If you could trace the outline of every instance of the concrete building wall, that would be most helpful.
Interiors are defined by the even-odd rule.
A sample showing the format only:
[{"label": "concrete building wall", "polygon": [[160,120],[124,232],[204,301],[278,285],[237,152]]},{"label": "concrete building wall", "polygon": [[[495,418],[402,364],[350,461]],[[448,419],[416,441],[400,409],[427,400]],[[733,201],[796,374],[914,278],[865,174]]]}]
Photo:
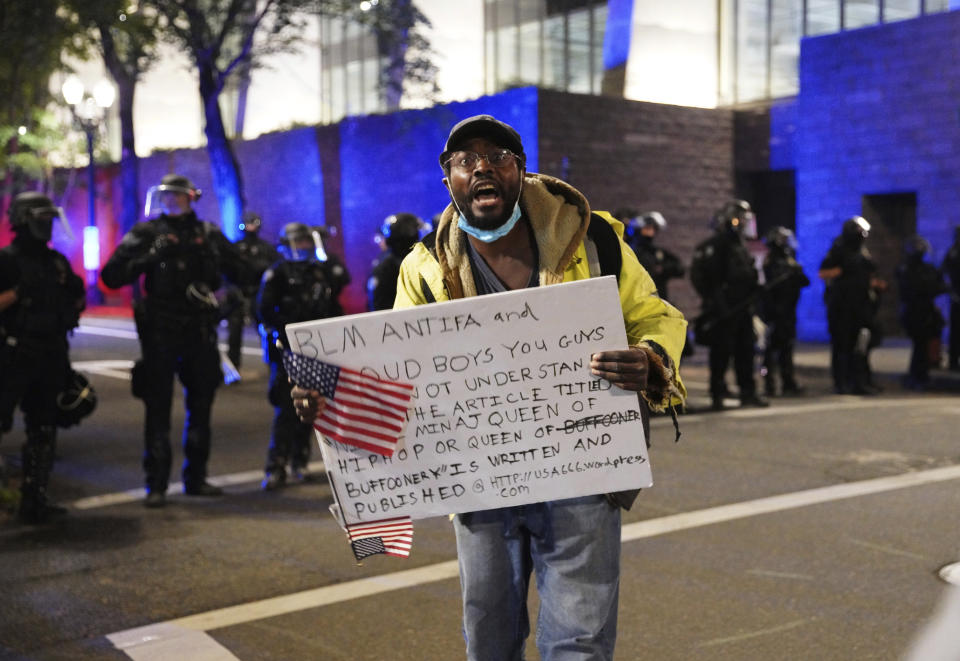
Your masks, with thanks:
[{"label": "concrete building wall", "polygon": [[[386,215],[409,211],[429,220],[449,203],[438,158],[450,128],[462,118],[481,113],[492,114],[516,127],[524,140],[528,169],[564,178],[586,194],[595,208],[612,210],[623,205],[662,211],[669,223],[662,244],[688,262],[695,244],[708,235],[707,222],[714,209],[732,194],[733,114],[729,111],[688,108],[520,88],[493,96],[421,110],[352,118],[332,126],[301,128],[234,143],[243,174],[248,208],[261,214],[264,221],[261,237],[275,239],[286,222],[323,223],[338,230],[328,247],[343,256],[354,280],[341,299],[349,312],[364,311],[366,277],[379,249],[372,239]],[[156,153],[141,160],[141,196],[167,172],[183,173],[206,192],[195,207],[202,219],[220,221],[205,149],[186,149]],[[101,228],[103,262],[123,235],[116,226],[120,196],[118,167],[100,168],[98,224]],[[672,285],[671,296],[688,315],[696,314],[698,302],[686,280]],[[86,190],[79,182],[68,201],[76,229],[84,223]],[[126,290],[120,293],[108,292],[108,303],[123,304],[129,299]],[[81,245],[67,246],[79,265]]]},{"label": "concrete building wall", "polygon": [[[871,206],[864,206],[864,195],[916,194],[916,231],[932,242],[934,259],[938,264],[952,240],[952,228],[960,219],[960,113],[960,13],[952,12],[804,40],[801,51],[800,94],[797,101],[793,147],[795,155],[799,257],[808,274],[813,276],[845,217],[862,214],[878,227],[866,244],[883,257],[880,274],[892,280],[896,257],[891,246],[897,231],[886,218],[868,215]],[[816,280],[802,297],[798,330],[802,339],[827,339],[822,282]],[[896,288],[886,294],[887,306],[895,305]],[[899,328],[886,328],[887,334],[899,334]]]},{"label": "concrete building wall", "polygon": [[[688,264],[696,244],[709,235],[708,222],[714,211],[733,194],[733,113],[728,110],[703,109],[545,91],[541,91],[539,113],[540,171],[566,180],[586,195],[593,208],[612,211],[619,207],[635,207],[641,210],[660,210],[669,224],[658,241]],[[671,281],[670,297],[689,317],[696,314],[700,303],[688,280]]]}]

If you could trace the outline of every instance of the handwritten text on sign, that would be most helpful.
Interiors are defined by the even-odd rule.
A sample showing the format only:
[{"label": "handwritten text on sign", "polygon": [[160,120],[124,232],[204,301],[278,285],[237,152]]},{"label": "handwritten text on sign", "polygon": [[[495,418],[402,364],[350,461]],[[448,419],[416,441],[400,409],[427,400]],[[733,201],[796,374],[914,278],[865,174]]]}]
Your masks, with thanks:
[{"label": "handwritten text on sign", "polygon": [[650,486],[652,482],[636,394],[624,391],[590,374],[590,355],[597,351],[627,348],[615,277],[604,277],[566,284],[521,290],[407,309],[364,314],[289,325],[286,332],[293,352],[417,386],[399,450],[390,458],[340,444],[324,442],[324,459],[347,523],[405,515],[422,518]]}]

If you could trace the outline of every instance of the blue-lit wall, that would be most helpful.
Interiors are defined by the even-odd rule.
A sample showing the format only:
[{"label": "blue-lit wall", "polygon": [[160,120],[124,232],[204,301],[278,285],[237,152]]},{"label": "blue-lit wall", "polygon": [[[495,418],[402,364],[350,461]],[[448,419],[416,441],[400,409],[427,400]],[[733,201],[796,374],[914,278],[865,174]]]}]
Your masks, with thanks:
[{"label": "blue-lit wall", "polygon": [[347,262],[353,281],[344,296],[344,304],[353,311],[362,311],[365,282],[372,262],[381,249],[374,243],[375,233],[386,216],[400,212],[413,213],[428,220],[448,206],[449,197],[441,181],[443,176],[438,160],[451,127],[461,119],[478,114],[490,114],[511,125],[520,133],[526,151],[528,171],[538,170],[538,91],[534,88],[520,88],[466,102],[448,104],[427,109],[344,119],[340,125],[340,192],[342,233]]},{"label": "blue-lit wall", "polygon": [[[772,116],[772,139],[781,147],[777,154],[781,167],[792,149],[795,158],[797,195],[797,236],[800,246],[799,258],[814,283],[805,291],[800,303],[798,329],[801,340],[828,340],[822,299],[823,285],[814,275],[845,217],[862,213],[861,200],[863,195],[914,192],[917,198],[917,231],[932,243],[934,262],[939,263],[952,240],[952,227],[960,221],[960,12],[951,12],[804,40],[800,51],[800,91],[792,121],[787,107]],[[791,125],[795,130],[791,136],[786,131]]]}]

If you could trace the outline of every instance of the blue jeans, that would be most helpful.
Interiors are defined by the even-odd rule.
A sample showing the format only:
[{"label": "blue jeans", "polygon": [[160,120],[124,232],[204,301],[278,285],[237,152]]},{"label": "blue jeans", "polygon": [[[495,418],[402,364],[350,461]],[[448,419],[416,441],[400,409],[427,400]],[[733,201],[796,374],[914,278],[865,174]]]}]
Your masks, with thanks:
[{"label": "blue jeans", "polygon": [[469,661],[523,661],[524,643],[531,629],[526,605],[531,572],[535,573],[540,600],[536,640],[542,661],[612,660],[615,645],[620,571],[620,510],[609,503],[603,495],[585,497],[462,514],[454,517],[463,599],[464,634]]}]

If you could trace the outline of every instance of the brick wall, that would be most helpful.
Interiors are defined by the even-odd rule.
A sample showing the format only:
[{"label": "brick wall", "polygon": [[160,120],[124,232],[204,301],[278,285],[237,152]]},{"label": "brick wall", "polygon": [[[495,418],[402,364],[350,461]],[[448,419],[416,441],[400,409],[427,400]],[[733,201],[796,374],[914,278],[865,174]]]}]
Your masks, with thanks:
[{"label": "brick wall", "polygon": [[[623,205],[663,212],[669,224],[661,243],[688,262],[696,244],[709,234],[708,218],[733,191],[733,115],[730,111],[697,109],[520,88],[494,96],[427,109],[346,119],[337,125],[297,129],[234,144],[245,182],[247,208],[261,213],[264,221],[261,237],[274,239],[287,222],[325,223],[339,230],[330,247],[345,258],[353,280],[342,300],[348,312],[364,311],[366,276],[379,249],[372,239],[386,215],[406,211],[429,219],[449,203],[437,158],[451,126],[464,117],[490,112],[515,127],[523,138],[530,170],[562,177],[584,192],[595,208],[612,210]],[[195,208],[202,218],[217,222],[219,215],[205,149],[159,152],[140,160],[141,195],[167,172],[183,173],[205,192]],[[104,262],[123,235],[116,226],[120,196],[118,168],[101,168],[100,196],[104,199],[99,214]],[[672,285],[671,298],[689,317],[696,314],[699,302],[687,280]],[[81,218],[86,191],[78,185],[70,202]],[[109,293],[111,304],[126,301],[125,293]]]},{"label": "brick wall", "polygon": [[[809,274],[814,274],[844,218],[863,213],[862,196],[892,193],[916,193],[917,231],[931,242],[935,260],[938,264],[952,240],[952,229],[960,218],[960,11],[947,13],[804,40],[801,49],[800,88],[795,117],[795,139],[798,239],[800,243],[800,259]],[[804,339],[827,339],[821,282],[816,281],[802,297],[798,330]],[[882,274],[891,277],[895,263],[883,263]],[[900,333],[898,328],[887,328],[887,333]]]},{"label": "brick wall", "polygon": [[[688,264],[696,244],[709,235],[708,222],[714,211],[733,194],[733,147],[734,121],[732,111],[691,108],[609,98],[541,91],[539,109],[540,171],[566,180],[586,195],[593,208],[608,210],[628,206],[646,210],[659,210],[669,223],[659,242]],[[687,279],[671,282],[671,300],[689,317],[698,313],[699,301]]]}]

